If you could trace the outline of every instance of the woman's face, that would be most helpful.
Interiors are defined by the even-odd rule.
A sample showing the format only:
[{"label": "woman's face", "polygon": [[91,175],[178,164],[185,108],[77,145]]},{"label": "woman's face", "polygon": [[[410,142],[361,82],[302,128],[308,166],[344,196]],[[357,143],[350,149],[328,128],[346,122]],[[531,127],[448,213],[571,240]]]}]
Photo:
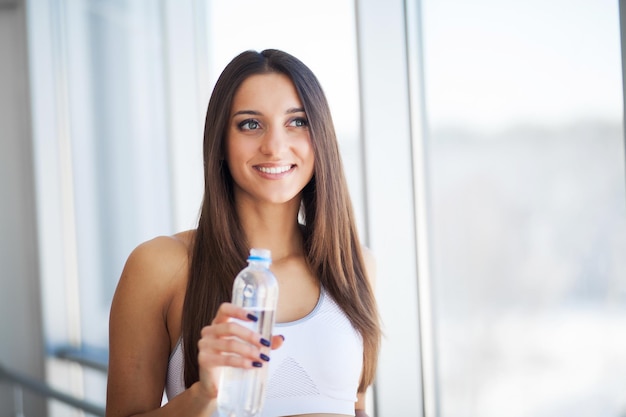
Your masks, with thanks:
[{"label": "woman's face", "polygon": [[235,183],[235,196],[238,200],[249,199],[257,203],[280,204],[294,200],[313,176],[314,166],[314,154],[309,133],[307,116],[293,84],[286,75],[275,73],[252,75],[242,83],[233,99],[226,139],[226,161]]}]

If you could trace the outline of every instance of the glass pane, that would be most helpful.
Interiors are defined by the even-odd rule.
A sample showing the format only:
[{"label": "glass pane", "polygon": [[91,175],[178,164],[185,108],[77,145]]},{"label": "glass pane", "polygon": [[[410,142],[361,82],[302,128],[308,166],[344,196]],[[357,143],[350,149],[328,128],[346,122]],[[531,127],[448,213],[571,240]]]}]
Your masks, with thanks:
[{"label": "glass pane", "polygon": [[[106,361],[109,308],[114,289],[128,255],[136,245],[156,235],[172,233],[166,108],[162,10],[160,3],[149,0],[79,0],[75,1],[42,1],[28,8],[33,106],[34,135],[39,216],[46,221],[38,225],[42,266],[42,309],[45,319],[47,381],[57,388],[85,398],[97,404],[103,404],[106,388],[106,372],[57,358],[54,354],[74,357],[77,349],[90,360]],[[49,415],[68,415],[67,406],[51,401]]]},{"label": "glass pane", "polygon": [[107,324],[111,297],[127,256],[136,245],[156,235],[170,233],[169,189],[163,73],[163,52],[161,44],[161,18],[158,4],[150,1],[135,2],[103,0],[68,3],[65,7],[67,65],[70,133],[72,151],[79,279],[80,283],[83,343],[107,347],[108,336]]},{"label": "glass pane", "polygon": [[[56,2],[50,10],[50,17],[59,32],[53,59],[62,80],[56,87],[54,100],[59,106],[56,123],[60,126],[59,135],[65,137],[69,148],[62,151],[72,157],[63,169],[69,171],[71,188],[64,206],[74,210],[65,216],[72,223],[72,244],[61,250],[75,259],[78,282],[69,283],[62,277],[54,284],[64,289],[75,308],[67,307],[51,320],[60,328],[69,317],[79,330],[74,336],[80,340],[67,340],[47,329],[48,336],[55,339],[51,349],[66,348],[55,344],[79,343],[83,353],[99,360],[106,360],[109,309],[114,289],[128,254],[139,243],[160,234],[172,234],[171,221],[166,112],[165,105],[161,17],[159,4],[151,1],[94,0],[90,1]],[[80,372],[68,362],[48,359],[49,380],[61,381],[64,374],[71,375],[66,386],[77,387],[82,379],[83,388],[78,390],[90,401],[103,405],[106,388],[106,373],[84,366]],[[67,410],[54,404],[51,409],[51,415],[66,415]]]},{"label": "glass pane", "polygon": [[626,196],[618,6],[617,1],[495,1],[423,0],[424,61],[429,125],[429,157],[433,254],[433,278],[440,415],[444,417],[535,416],[623,416],[626,412],[626,277]]}]

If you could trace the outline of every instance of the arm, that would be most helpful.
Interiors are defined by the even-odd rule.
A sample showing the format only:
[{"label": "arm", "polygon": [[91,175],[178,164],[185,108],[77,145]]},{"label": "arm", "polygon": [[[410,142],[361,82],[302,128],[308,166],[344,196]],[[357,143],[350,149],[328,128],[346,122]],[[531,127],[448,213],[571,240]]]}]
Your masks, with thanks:
[{"label": "arm", "polygon": [[[161,408],[161,403],[166,377],[171,342],[167,324],[167,320],[173,296],[187,280],[188,268],[186,247],[176,240],[169,238],[158,238],[140,246],[130,255],[121,277],[112,303],[110,319],[110,349],[106,413],[107,417],[152,416],[210,416],[216,409],[218,368],[224,365],[251,368],[253,361],[259,361],[261,347],[259,334],[229,321],[233,317],[247,320],[247,312],[228,303],[222,305],[211,325],[204,328],[199,336],[199,348],[200,380]],[[282,340],[278,335],[272,339],[272,348],[280,347]],[[236,336],[247,343],[233,340],[232,336]],[[180,310],[172,315],[179,320]],[[224,351],[235,355],[223,355]]]},{"label": "arm", "polygon": [[170,341],[167,325],[168,307],[179,279],[186,280],[187,256],[185,247],[173,238],[158,238],[137,247],[129,257],[115,292],[110,315],[110,350],[106,412],[107,417],[123,417],[139,415],[154,416],[182,416],[209,415],[212,404],[206,393],[196,384],[174,399],[164,407],[160,408],[165,382],[170,349]]},{"label": "arm", "polygon": [[355,405],[355,417],[369,417],[366,412],[365,410],[366,406],[366,393],[362,392],[364,393],[358,393],[357,396],[357,401]]}]

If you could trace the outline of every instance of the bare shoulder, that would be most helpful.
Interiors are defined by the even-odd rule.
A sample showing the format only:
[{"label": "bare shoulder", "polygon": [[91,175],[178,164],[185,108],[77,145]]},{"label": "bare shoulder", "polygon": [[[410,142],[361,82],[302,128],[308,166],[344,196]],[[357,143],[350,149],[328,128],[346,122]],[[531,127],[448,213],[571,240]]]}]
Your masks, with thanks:
[{"label": "bare shoulder", "polygon": [[376,282],[376,262],[374,254],[368,247],[362,245],[361,248],[367,276],[373,288]]},{"label": "bare shoulder", "polygon": [[172,272],[187,264],[189,256],[190,238],[187,232],[171,236],[160,236],[145,242],[136,247],[131,253],[126,264],[126,268],[138,269],[139,271],[154,272],[156,276],[163,275],[167,275],[168,272]]},{"label": "bare shoulder", "polygon": [[119,281],[116,293],[117,298],[123,295],[136,299],[135,294],[145,300],[149,300],[160,303],[162,307],[166,307],[170,299],[186,278],[189,261],[189,249],[193,236],[192,232],[185,232],[172,236],[160,236],[145,242],[136,247],[128,257]]},{"label": "bare shoulder", "polygon": [[170,279],[186,268],[188,264],[190,239],[188,234],[179,234],[171,236],[160,236],[145,242],[136,247],[131,253],[127,260],[122,278],[129,275],[140,279],[144,278],[153,281]]}]

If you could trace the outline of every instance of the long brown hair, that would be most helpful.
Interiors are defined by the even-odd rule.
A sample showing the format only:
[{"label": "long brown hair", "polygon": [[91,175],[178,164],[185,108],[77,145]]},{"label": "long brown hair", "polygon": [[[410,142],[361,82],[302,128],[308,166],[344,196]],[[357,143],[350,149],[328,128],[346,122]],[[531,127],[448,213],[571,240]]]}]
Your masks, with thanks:
[{"label": "long brown hair", "polygon": [[380,330],[378,314],[373,292],[367,277],[351,204],[329,107],[319,82],[311,70],[295,57],[279,50],[266,50],[261,52],[246,51],[234,58],[226,67],[218,79],[210,99],[206,116],[204,135],[204,198],[191,255],[190,271],[183,310],[182,329],[185,356],[184,367],[185,384],[188,388],[199,378],[197,343],[202,327],[211,322],[220,304],[231,300],[233,279],[245,265],[249,248],[235,210],[232,178],[224,159],[226,134],[233,98],[240,84],[251,75],[267,73],[281,73],[292,79],[309,121],[309,131],[315,156],[314,175],[302,192],[303,239],[306,261],[323,286],[343,310],[355,328],[362,335],[364,346],[364,366],[358,392],[363,392],[374,380],[380,341]]}]

